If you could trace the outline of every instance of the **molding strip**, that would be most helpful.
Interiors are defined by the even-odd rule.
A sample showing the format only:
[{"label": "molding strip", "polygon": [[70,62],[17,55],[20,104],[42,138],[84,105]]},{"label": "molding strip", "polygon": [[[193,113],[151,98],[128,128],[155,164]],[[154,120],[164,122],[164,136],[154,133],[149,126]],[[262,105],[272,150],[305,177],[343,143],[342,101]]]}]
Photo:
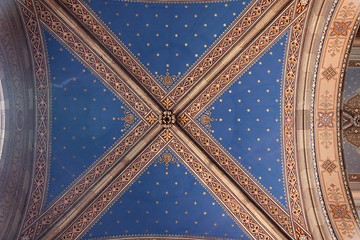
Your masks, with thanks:
[{"label": "molding strip", "polygon": [[34,78],[36,90],[35,104],[36,108],[36,128],[34,150],[34,158],[31,188],[29,197],[27,202],[25,215],[22,224],[25,228],[39,216],[44,203],[47,181],[48,177],[49,155],[50,151],[49,146],[50,112],[49,109],[50,107],[49,98],[50,100],[48,66],[46,52],[43,43],[43,37],[41,32],[40,25],[34,12],[34,9],[32,5],[23,5],[19,1],[19,7],[26,29],[30,49],[34,64]]},{"label": "molding strip", "polygon": [[295,234],[291,221],[289,213],[274,199],[270,193],[263,187],[250,175],[247,172],[243,167],[234,160],[232,156],[229,156],[223,148],[217,145],[215,141],[208,135],[204,134],[204,130],[195,123],[192,120],[184,129],[201,145],[205,152],[211,156],[214,162],[216,162],[236,183],[253,201],[257,204],[286,232],[292,236]]},{"label": "molding strip", "polygon": [[150,94],[152,96],[160,103],[160,100],[164,97],[166,93],[162,86],[154,79],[152,75],[142,63],[137,60],[133,55],[119,40],[108,28],[100,19],[98,19],[91,9],[85,4],[80,0],[58,0],[70,13],[76,17],[79,22],[90,32],[95,36],[98,41],[102,43],[103,46],[105,46],[109,53],[116,58],[117,62],[126,68],[129,73],[131,73],[133,78],[137,79],[137,82],[141,83],[147,90]]},{"label": "molding strip", "polygon": [[313,82],[311,109],[311,125],[312,155],[316,171],[317,183],[318,190],[321,194],[323,213],[327,220],[328,227],[334,238],[339,239],[352,239],[359,238],[360,234],[360,229],[356,211],[353,205],[348,187],[341,149],[340,124],[341,126],[340,115],[341,91],[343,83],[345,70],[348,56],[351,45],[351,41],[355,35],[355,30],[359,24],[360,8],[360,2],[349,0],[340,0],[333,8],[329,15],[327,24],[322,35],[321,47],[318,53],[316,65],[316,69]]},{"label": "molding strip", "polygon": [[[56,238],[65,239],[78,239],[82,237],[91,226],[95,223],[97,219],[103,215],[106,211],[126,190],[146,169],[156,157],[167,145],[167,141],[162,138],[160,133],[145,149],[137,158],[126,157],[131,161],[123,171],[109,175],[114,176],[112,180],[105,184],[101,184],[102,189],[89,203],[81,205],[81,208],[76,208],[76,212],[68,213],[72,216],[65,216],[63,218],[65,221],[57,226],[53,226],[41,239],[52,239]],[[67,218],[71,217],[71,221]]]},{"label": "molding strip", "polygon": [[244,46],[251,42],[254,36],[258,35],[261,30],[266,26],[269,19],[273,19],[279,11],[281,11],[289,1],[260,0],[256,1],[246,9],[228,29],[222,36],[204,55],[204,57],[200,58],[188,72],[173,89],[162,102],[166,108],[173,108],[174,102],[178,102],[172,111],[177,112],[182,110],[186,105],[190,101],[198,95],[198,94],[206,85],[210,81],[227,65],[231,62],[234,57],[243,51]]},{"label": "molding strip", "polygon": [[100,158],[83,174],[60,196],[38,217],[25,227],[22,231],[22,235],[27,236],[31,236],[33,231],[36,237],[56,222],[62,215],[76,204],[88,194],[89,189],[94,188],[99,181],[115,166],[120,165],[124,165],[127,161],[123,159],[125,154],[130,150],[135,147],[135,144],[149,131],[149,127],[142,121],[135,126],[133,130],[124,137],[111,149]]},{"label": "molding strip", "polygon": [[[68,18],[59,5],[57,5],[54,1],[42,0],[50,5],[48,6],[38,0],[33,0],[36,6],[37,14],[42,24],[59,40],[72,52],[80,59],[82,63],[90,68],[109,88],[115,95],[119,96],[137,112],[140,118],[144,118],[152,109],[157,114],[162,113],[159,108],[145,92],[136,85],[130,76],[121,70],[121,68],[111,61],[108,56],[97,43],[91,39],[86,37],[86,33],[82,29],[77,23]],[[48,9],[50,6],[53,10]],[[53,11],[56,11],[56,16]]]},{"label": "molding strip", "polygon": [[173,150],[183,161],[185,165],[198,179],[230,214],[236,220],[237,224],[247,231],[248,235],[255,239],[286,239],[282,232],[274,225],[272,220],[262,213],[250,199],[238,189],[236,185],[218,168],[212,164],[212,162],[196,145],[179,127],[175,126],[174,128],[174,132],[177,137],[173,138],[170,146]]},{"label": "molding strip", "polygon": [[208,238],[204,237],[188,236],[169,236],[149,235],[136,235],[136,236],[117,237],[103,238],[100,239],[104,240],[226,240],[228,239],[218,238]]},{"label": "molding strip", "polygon": [[118,1],[129,2],[138,2],[151,3],[155,3],[172,4],[176,4],[187,3],[185,4],[194,3],[205,3],[222,2],[230,2],[235,0],[120,0]]},{"label": "molding strip", "polygon": [[305,11],[296,21],[291,28],[286,52],[287,54],[285,60],[284,66],[282,96],[282,143],[284,174],[288,206],[289,206],[291,219],[293,223],[295,231],[295,236],[305,236],[310,237],[310,235],[305,217],[305,213],[300,184],[298,163],[298,159],[296,153],[296,140],[295,136],[296,130],[296,123],[295,119],[296,109],[295,107],[296,103],[296,86],[298,81],[299,63],[301,48],[305,30],[307,13]]},{"label": "molding strip", "polygon": [[[256,38],[250,45],[229,64],[226,67],[216,78],[212,79],[204,90],[196,95],[197,96],[186,108],[180,115],[182,118],[185,113],[189,117],[195,117],[199,114],[221,94],[231,84],[255,61],[267,50],[272,46],[279,37],[283,35],[299,16],[297,12],[296,3],[292,3],[260,34]],[[301,13],[307,9],[306,8],[299,13]]]}]

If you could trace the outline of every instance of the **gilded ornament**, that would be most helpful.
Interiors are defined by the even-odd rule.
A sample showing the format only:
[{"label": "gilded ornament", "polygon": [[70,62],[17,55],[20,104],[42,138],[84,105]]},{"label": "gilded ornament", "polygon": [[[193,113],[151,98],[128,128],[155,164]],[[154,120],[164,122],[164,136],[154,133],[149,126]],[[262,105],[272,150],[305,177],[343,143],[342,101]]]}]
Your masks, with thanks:
[{"label": "gilded ornament", "polygon": [[168,169],[169,164],[174,164],[176,161],[174,157],[173,159],[173,157],[169,152],[165,152],[162,156],[158,161],[159,164],[165,164],[166,169]]},{"label": "gilded ornament", "polygon": [[156,75],[157,78],[162,82],[163,82],[166,87],[169,87],[170,86],[175,82],[179,80],[180,76],[179,74],[177,75],[169,75],[171,74],[167,71],[164,77],[164,75]]},{"label": "gilded ornament", "polygon": [[176,121],[175,115],[170,111],[164,111],[159,117],[159,121],[163,127],[167,129],[172,127],[173,125]]},{"label": "gilded ornament", "polygon": [[126,124],[130,125],[134,123],[135,119],[135,116],[132,114],[127,114],[123,119],[126,123]]}]

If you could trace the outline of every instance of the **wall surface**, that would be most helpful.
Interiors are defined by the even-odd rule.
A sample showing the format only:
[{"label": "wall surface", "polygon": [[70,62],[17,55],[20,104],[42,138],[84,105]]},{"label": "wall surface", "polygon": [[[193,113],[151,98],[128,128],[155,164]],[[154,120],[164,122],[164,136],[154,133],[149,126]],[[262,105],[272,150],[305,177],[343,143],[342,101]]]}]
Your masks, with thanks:
[{"label": "wall surface", "polygon": [[33,101],[34,97],[33,90],[33,80],[31,63],[29,59],[28,49],[22,25],[15,2],[11,0],[1,0],[0,5],[0,76],[2,88],[1,115],[1,133],[2,152],[0,162],[0,239],[14,239],[21,225],[21,218],[25,208],[31,174],[33,154],[32,143],[33,145],[33,132],[34,122]]}]

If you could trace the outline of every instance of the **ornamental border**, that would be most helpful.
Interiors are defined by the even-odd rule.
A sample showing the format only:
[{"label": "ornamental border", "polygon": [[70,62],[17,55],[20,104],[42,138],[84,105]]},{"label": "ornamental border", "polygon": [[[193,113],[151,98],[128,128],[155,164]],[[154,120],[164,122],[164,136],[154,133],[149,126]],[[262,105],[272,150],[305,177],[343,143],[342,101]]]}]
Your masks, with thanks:
[{"label": "ornamental border", "polygon": [[132,53],[112,31],[83,0],[70,0],[71,2],[67,0],[60,0],[61,4],[86,28],[90,31],[93,36],[103,45],[104,45],[110,54],[115,57],[118,62],[127,69],[130,74],[143,86],[160,104],[160,100],[166,95],[165,88],[155,80],[152,74]]},{"label": "ornamental border", "polygon": [[96,198],[92,199],[91,203],[77,216],[75,221],[65,228],[59,235],[60,239],[80,239],[94,223],[100,217],[110,208],[132,184],[146,169],[155,159],[168,144],[168,142],[162,138],[160,133],[157,138],[156,138],[117,176],[110,183]]},{"label": "ornamental border", "polygon": [[[34,62],[41,65],[34,65],[37,88],[38,90],[36,97],[37,115],[37,136],[34,166],[34,170],[33,175],[39,177],[33,181],[31,195],[28,200],[26,213],[22,225],[22,231],[32,232],[42,217],[46,218],[47,225],[55,220],[52,215],[50,218],[48,213],[42,214],[45,189],[47,182],[49,160],[49,132],[47,126],[49,126],[49,119],[50,107],[48,103],[49,95],[47,88],[49,80],[48,73],[46,49],[44,47],[41,25],[37,18],[37,14],[34,13],[35,9],[32,1],[24,0],[17,0],[22,13],[22,17],[29,34],[37,35],[31,31],[37,31],[38,37],[28,37],[29,45],[35,58]],[[69,198],[68,194],[72,195],[74,188],[79,188],[80,181],[85,179],[89,173],[103,163],[106,156],[102,156],[89,168],[88,172],[85,172],[78,177],[77,182],[73,182],[64,193],[61,194],[47,210],[54,208],[58,216],[70,206],[64,207],[60,201]],[[128,134],[120,139],[117,143],[113,145],[112,149],[118,150],[124,153],[131,146],[139,139],[149,128],[149,122],[141,121]],[[108,169],[112,164],[105,164]],[[150,123],[152,126],[156,121]],[[36,23],[36,27],[32,26]],[[41,60],[38,58],[42,56]],[[58,206],[60,203],[61,207]]]},{"label": "ornamental border", "polygon": [[148,234],[150,235],[137,235],[119,236],[115,236],[111,237],[101,238],[101,240],[229,240],[228,238],[224,238],[204,237],[191,236],[173,235],[169,235],[165,236],[159,235],[154,235]]},{"label": "ornamental border", "polygon": [[225,2],[223,3],[229,2],[233,2],[240,1],[242,0],[120,0],[118,1],[125,2],[135,2],[150,3],[169,4],[189,4],[194,3],[192,4],[203,3],[210,3]]},{"label": "ornamental border", "polygon": [[35,100],[36,104],[36,133],[34,151],[34,165],[32,174],[33,178],[29,195],[26,206],[25,215],[22,221],[21,228],[26,227],[32,222],[34,218],[38,216],[42,210],[46,184],[48,172],[49,156],[49,129],[51,124],[49,119],[50,109],[49,102],[50,92],[47,90],[49,85],[48,68],[48,64],[46,54],[46,50],[43,44],[43,37],[41,31],[41,27],[34,12],[28,9],[33,7],[31,3],[22,3],[18,1],[18,6],[20,10],[22,19],[26,28],[27,39],[29,46],[32,51],[31,54],[35,64],[33,65],[34,73],[34,78],[36,90]]},{"label": "ornamental border", "polygon": [[[283,34],[288,30],[298,17],[296,14],[296,3],[294,2],[286,8],[276,20],[272,21],[270,26],[266,29],[246,48],[244,52],[239,55],[214,79],[211,82],[194,100],[190,102],[186,108],[179,115],[185,114],[191,117],[196,117],[209,105],[215,100],[213,98],[218,97],[229,85],[233,83],[234,79],[238,78],[249,66],[253,62],[265,51]],[[285,17],[289,18],[287,22]],[[277,30],[278,34],[274,34]]]},{"label": "ornamental border", "polygon": [[[323,213],[331,235],[335,239],[351,239],[355,236],[360,236],[360,231],[359,222],[354,207],[349,189],[343,162],[340,127],[340,110],[343,82],[352,40],[355,34],[355,28],[359,24],[360,14],[360,3],[355,4],[350,0],[335,1],[327,18],[322,34],[320,42],[320,47],[317,55],[314,75],[312,80],[310,130],[311,128],[311,150],[313,163],[316,170],[315,173],[317,188],[320,194],[320,201]],[[328,114],[328,113],[336,114],[336,120]],[[324,119],[325,116],[330,119]]]},{"label": "ornamental border", "polygon": [[[307,225],[303,216],[303,205],[301,197],[301,191],[299,191],[298,182],[297,170],[295,168],[295,179],[296,179],[295,183],[295,187],[291,187],[293,191],[294,189],[298,196],[295,201],[291,202],[291,203],[295,202],[300,209],[300,212],[298,212],[299,218],[296,218],[298,224],[295,223],[296,227],[296,229],[291,229],[291,234],[296,235],[294,234],[301,235],[307,235],[309,236],[310,234],[307,229]],[[191,130],[196,124],[194,126],[194,120],[192,120],[188,113],[186,115],[182,115],[180,118],[180,123],[184,119],[183,124],[187,130],[197,141],[201,143],[200,139],[200,135],[193,134]],[[296,17],[294,20],[292,20],[290,25],[293,27],[293,26],[299,19],[304,17],[307,13],[303,8],[301,12],[300,18]],[[220,149],[220,154],[224,155],[223,151],[221,151],[222,148],[217,145],[219,144],[214,143],[211,141],[211,137],[206,140],[211,142],[210,143],[209,148],[212,145],[216,146],[218,150]],[[292,208],[292,205],[288,202],[290,210],[295,211],[295,208]],[[291,98],[292,102],[291,105],[294,106],[295,102],[295,98]],[[197,102],[202,102],[198,99],[202,97],[199,97],[192,103],[193,104],[195,105],[196,103],[195,101],[198,100]],[[289,195],[289,188],[286,189],[287,195],[288,197]],[[294,135],[294,124],[292,124],[292,131]],[[295,149],[295,142],[292,143],[293,147],[291,148]],[[218,157],[220,156],[212,156],[216,159],[220,158]],[[282,163],[286,166],[287,160]],[[188,111],[191,107],[191,105],[187,108]],[[205,147],[203,143],[202,145],[206,150],[206,145]],[[284,173],[284,177],[289,175],[285,174]],[[209,85],[206,89],[210,89]],[[181,120],[182,116],[184,116],[185,117]],[[301,33],[300,38],[303,37]],[[190,121],[191,123],[192,124],[188,125]],[[220,162],[222,161],[220,160],[216,160]],[[238,182],[236,179],[235,177],[235,181]],[[227,171],[231,171],[226,169],[225,169]],[[296,53],[299,54],[299,51]],[[295,69],[297,70],[297,66]],[[201,108],[205,108],[204,106]],[[197,112],[199,111],[195,111],[193,112]],[[233,174],[229,175],[233,176]],[[292,83],[295,84],[295,82]],[[222,89],[219,90],[222,91]],[[202,129],[201,126],[200,129]],[[203,129],[202,132],[204,132]],[[231,156],[230,159],[232,159]],[[288,170],[287,167],[286,170]],[[299,6],[298,4],[297,7]],[[308,6],[307,4],[306,7]],[[290,35],[289,38],[291,37]],[[225,156],[227,155],[226,153]]]},{"label": "ornamental border", "polygon": [[[163,104],[169,97],[173,102],[183,98],[182,95],[192,89],[192,88],[212,67],[226,55],[240,39],[250,28],[254,24],[271,8],[275,1],[271,0],[257,0],[257,1],[247,6],[231,24],[211,46],[185,73],[179,81],[162,100]],[[259,6],[261,11],[256,17],[252,17],[256,12],[256,11]],[[267,4],[263,4],[265,1]],[[250,22],[246,22],[249,20],[250,18]]]},{"label": "ornamental border", "polygon": [[[285,181],[286,192],[288,200],[288,204],[293,224],[294,224],[295,236],[310,235],[307,222],[304,215],[305,210],[302,195],[299,176],[299,171],[296,150],[296,139],[295,114],[296,110],[295,106],[296,102],[296,83],[298,82],[299,62],[304,35],[308,13],[307,11],[295,22],[290,30],[288,45],[286,51],[286,58],[284,64],[282,94],[281,106],[282,116],[281,126],[283,159],[283,170]],[[299,224],[295,227],[294,221]]]},{"label": "ornamental border", "polygon": [[145,118],[150,111],[149,107],[121,78],[120,76],[109,67],[107,63],[82,40],[60,19],[56,15],[53,11],[48,8],[46,4],[39,0],[33,0],[36,7],[36,14],[40,17],[39,21],[44,26],[68,49],[86,66],[97,76],[98,76],[103,83],[113,92],[115,96],[120,97],[133,111],[137,113],[139,118]]}]

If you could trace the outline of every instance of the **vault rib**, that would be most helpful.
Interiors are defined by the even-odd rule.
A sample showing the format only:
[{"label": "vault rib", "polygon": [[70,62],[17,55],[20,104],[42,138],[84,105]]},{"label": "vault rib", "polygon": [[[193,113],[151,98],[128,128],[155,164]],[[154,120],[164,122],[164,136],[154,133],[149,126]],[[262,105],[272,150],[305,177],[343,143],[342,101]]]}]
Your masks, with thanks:
[{"label": "vault rib", "polygon": [[236,221],[238,225],[243,227],[253,239],[287,239],[288,237],[282,233],[274,223],[273,219],[270,218],[247,197],[227,175],[202,151],[192,139],[188,137],[180,127],[175,125],[172,129],[175,135],[175,136],[170,142],[170,146],[188,168],[219,202],[230,214]]},{"label": "vault rib", "polygon": [[100,179],[106,176],[107,172],[113,167],[118,164],[123,165],[122,159],[123,155],[127,153],[147,132],[150,128],[141,120],[131,132],[100,158],[84,173],[52,204],[35,219],[30,225],[23,229],[23,234],[27,232],[33,232],[36,237],[53,224],[68,210],[85,196],[89,189],[93,188]]},{"label": "vault rib", "polygon": [[[125,84],[131,89],[131,94],[135,95],[140,99],[131,104],[135,109],[139,108],[139,103],[149,107],[150,109],[145,110],[139,115],[145,116],[151,109],[154,113],[159,114],[162,112],[161,108],[153,98],[152,96],[136,83],[134,77],[125,72],[113,59],[112,55],[108,53],[98,41],[88,37],[89,36],[80,23],[71,15],[66,12],[56,1],[48,0],[41,0],[38,7],[38,14],[41,15],[40,20],[63,41],[69,47],[73,50],[76,50],[77,45],[69,46],[69,42],[73,40],[83,45],[83,50],[92,51],[85,54],[77,51],[76,53],[86,65],[91,65],[90,61],[97,61],[97,66],[92,66],[98,75],[100,75],[102,80],[116,93],[120,93]],[[125,101],[131,100],[128,95],[120,94]],[[70,29],[67,32],[69,36],[65,35],[62,31],[67,29],[66,28]],[[54,22],[58,22],[62,29],[58,29]],[[52,19],[49,21],[45,18],[51,15]],[[57,16],[53,16],[55,12]],[[63,38],[67,36],[67,40]],[[120,85],[121,81],[124,84]],[[53,21],[55,19],[58,21]]]},{"label": "vault rib", "polygon": [[[289,5],[294,5],[294,1],[286,1],[276,1],[263,10],[265,12],[260,14],[257,13],[258,9],[251,6],[244,16],[240,17],[239,22],[243,23],[245,20],[245,15],[247,19],[254,14],[258,14],[261,19],[254,18],[249,26],[244,27],[241,23],[236,24],[229,29],[225,39],[220,39],[209,52],[205,59],[201,59],[195,64],[195,68],[192,69],[169,94],[170,98],[179,102],[173,107],[173,112],[176,113],[182,112],[190,102],[194,99],[210,84],[216,79],[221,72],[235,61],[238,55],[242,54],[247,50],[247,46],[253,43],[257,38],[258,40],[263,32],[274,19],[279,19],[278,15],[286,8],[289,8]],[[255,6],[260,4],[261,0],[254,3]],[[234,34],[238,34],[240,30],[240,36],[235,37]],[[185,92],[181,90],[185,88]]]},{"label": "vault rib", "polygon": [[[101,186],[96,189],[96,192],[90,193],[92,199],[84,203],[80,203],[80,209],[75,208],[60,220],[64,220],[56,225],[58,226],[53,226],[43,237],[43,239],[52,239],[56,238],[65,239],[78,239],[84,235],[86,231],[125,191],[142,173],[155,159],[162,150],[167,146],[167,142],[157,133],[158,137],[151,136],[153,141],[147,141],[147,146],[142,151],[138,150],[136,154],[127,158],[128,162],[124,168],[113,173],[107,182],[102,183]],[[72,218],[69,221],[68,217]]]},{"label": "vault rib", "polygon": [[182,116],[184,113],[189,117],[195,117],[221,94],[244,72],[248,69],[251,64],[261,57],[263,53],[267,51],[276,41],[281,36],[286,32],[299,17],[300,13],[305,11],[297,13],[296,4],[294,1],[278,14],[276,18],[254,38],[251,43],[247,46],[230,62],[217,72],[217,75],[212,78],[207,80],[207,84],[197,90],[195,94],[189,93],[191,96],[185,104],[179,106],[179,103],[175,112],[182,112],[178,115]]},{"label": "vault rib", "polygon": [[[114,190],[118,197],[136,178],[152,161],[154,156],[150,157],[151,154],[158,154],[165,146],[165,142],[159,135],[162,129],[162,128],[158,123],[147,135],[118,162],[110,171],[82,196],[69,210],[62,214],[60,218],[46,229],[44,229],[36,239],[55,239],[60,234],[71,234],[72,239],[77,239],[80,232],[84,232],[86,227],[92,222],[96,220],[100,213],[104,208],[106,204],[110,204],[110,199],[114,201],[115,193],[110,193],[109,199],[103,202],[107,203],[101,205],[97,215],[96,214],[83,216],[96,202],[101,200],[106,191],[112,191],[112,186],[117,182],[122,186],[118,189]],[[81,230],[78,223],[78,222],[82,221]],[[146,155],[150,151],[150,155]],[[61,232],[66,231],[66,233]]]},{"label": "vault rib", "polygon": [[98,42],[101,42],[108,52],[110,54],[114,57],[119,65],[124,66],[127,70],[149,93],[160,103],[160,100],[164,97],[166,93],[162,86],[154,79],[152,75],[142,63],[136,59],[108,28],[100,19],[98,19],[90,8],[80,0],[73,0],[69,1],[65,0],[58,0],[70,13],[74,15],[77,19],[88,31],[91,35],[95,36]]},{"label": "vault rib", "polygon": [[201,150],[204,151],[204,154],[209,155],[213,163],[214,167],[222,168],[222,169],[237,185],[243,191],[251,198],[254,203],[261,207],[262,210],[267,214],[289,235],[294,235],[294,230],[291,223],[289,213],[275,200],[272,197],[261,185],[248,174],[246,170],[224,151],[222,147],[217,146],[214,142],[212,138],[202,132],[197,124],[191,121],[186,127],[185,131],[189,133],[194,140],[201,146]]},{"label": "vault rib", "polygon": [[[249,178],[253,182],[257,182],[246,174],[238,164],[222,150],[222,147],[218,147],[216,143],[203,133],[204,131],[196,125],[194,118],[199,114],[217,98],[241,73],[245,71],[250,64],[255,61],[282,35],[300,18],[306,14],[307,6],[297,5],[293,3],[283,10],[262,33],[255,39],[251,45],[247,46],[246,50],[242,53],[230,64],[214,79],[207,86],[203,92],[197,93],[198,97],[191,102],[183,113],[179,114],[179,121],[190,135],[201,145],[203,150],[212,156],[213,159],[232,177],[253,200],[257,204],[263,207],[269,216],[277,222],[282,229],[290,235],[295,235],[300,227],[297,222],[293,227],[290,220],[290,214],[280,206],[272,198],[262,187],[255,186],[263,192],[270,199],[269,204],[258,196],[262,195],[259,194],[248,186],[250,184],[244,184],[244,178]],[[265,41],[263,37],[268,37]]]}]

